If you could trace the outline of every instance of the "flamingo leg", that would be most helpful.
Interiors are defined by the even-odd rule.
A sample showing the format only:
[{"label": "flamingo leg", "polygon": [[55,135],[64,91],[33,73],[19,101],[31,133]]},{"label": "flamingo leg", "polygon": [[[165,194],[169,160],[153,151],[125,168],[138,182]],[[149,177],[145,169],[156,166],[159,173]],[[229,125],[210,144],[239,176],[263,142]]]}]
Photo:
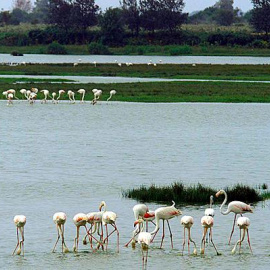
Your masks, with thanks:
[{"label": "flamingo leg", "polygon": [[18,228],[18,226],[16,230],[17,232],[17,244],[12,254],[13,256],[18,247],[20,243],[19,239]]},{"label": "flamingo leg", "polygon": [[232,230],[230,236],[228,245],[229,244],[230,246],[231,239],[233,234],[236,221],[237,214],[235,214],[233,225]]},{"label": "flamingo leg", "polygon": [[133,237],[125,244],[125,247],[129,247],[128,246],[133,239],[139,234],[139,230],[138,232],[134,233]]},{"label": "flamingo leg", "polygon": [[205,239],[207,232],[208,229],[206,228],[204,228],[203,236],[201,242],[201,254],[204,254],[205,246]]},{"label": "flamingo leg", "polygon": [[154,235],[151,241],[151,244],[153,242],[159,230],[159,228],[156,233]]},{"label": "flamingo leg", "polygon": [[247,229],[247,237],[249,246],[252,254],[253,254],[253,253],[250,242],[249,232],[247,228],[246,231]]},{"label": "flamingo leg", "polygon": [[68,249],[64,239],[64,232],[65,228],[64,230],[64,225],[63,223],[61,232],[62,238],[62,244],[65,249],[63,250],[66,252],[68,252]]},{"label": "flamingo leg", "polygon": [[184,228],[184,237],[182,247],[182,256],[184,252],[185,242],[185,226]]},{"label": "flamingo leg", "polygon": [[191,231],[190,233],[191,229],[189,227],[188,232],[188,237],[191,243],[192,242],[194,245],[194,249],[193,254],[196,255],[197,255],[197,249],[196,244],[191,238]]},{"label": "flamingo leg", "polygon": [[161,242],[160,248],[162,248],[163,241],[165,236],[165,223],[164,225],[165,221],[164,219],[163,222],[163,232]]},{"label": "flamingo leg", "polygon": [[57,232],[58,235],[57,238],[56,242],[52,251],[53,252],[55,252],[55,249],[60,238],[59,229],[58,228],[58,224],[56,224]]},{"label": "flamingo leg", "polygon": [[171,229],[169,223],[168,219],[167,222],[167,224],[169,229],[171,241],[171,246],[173,250],[173,242]]},{"label": "flamingo leg", "polygon": [[79,227],[77,227],[76,230],[77,230],[76,235],[75,239],[74,237],[74,242],[73,251],[76,252],[77,252],[77,243],[76,245],[79,233]]},{"label": "flamingo leg", "polygon": [[217,254],[217,255],[221,255],[220,254],[217,249],[213,241],[212,232],[212,228],[210,228],[210,232],[211,240],[210,238],[212,245],[213,243],[213,246]]}]

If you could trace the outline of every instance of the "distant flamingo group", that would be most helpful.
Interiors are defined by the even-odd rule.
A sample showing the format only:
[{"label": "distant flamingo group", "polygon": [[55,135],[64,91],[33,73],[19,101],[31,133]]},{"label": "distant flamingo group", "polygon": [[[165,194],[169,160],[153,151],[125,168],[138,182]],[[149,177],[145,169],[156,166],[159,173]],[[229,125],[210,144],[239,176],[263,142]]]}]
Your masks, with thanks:
[{"label": "distant flamingo group", "polygon": [[[162,220],[162,232],[160,248],[162,248],[165,235],[165,220],[170,233],[171,248],[173,249],[173,236],[169,221],[174,218],[182,215],[182,211],[176,207],[173,201],[171,206],[158,207],[155,211],[150,211],[148,207],[144,204],[138,204],[133,207],[134,219],[135,217],[134,226],[135,228],[132,233],[132,237],[125,246],[127,248],[131,241],[134,249],[137,243],[141,245],[143,267],[146,266],[148,258],[148,251],[151,244],[154,240],[160,228],[160,223]],[[74,239],[73,251],[78,253],[79,245],[80,228],[83,227],[85,231],[85,235],[82,241],[84,245],[90,244],[90,248],[94,250],[102,249],[106,251],[108,247],[110,237],[116,232],[117,238],[117,252],[119,252],[119,231],[116,224],[117,216],[116,212],[108,211],[105,201],[101,201],[97,212],[91,212],[87,214],[81,213],[76,214],[73,218],[73,222],[76,227],[76,235]],[[220,208],[221,214],[226,215],[232,211],[235,215],[233,228],[234,228],[236,216],[239,214],[242,215],[237,219],[237,224],[240,230],[240,238],[235,244],[232,250],[232,254],[234,254],[239,244],[239,254],[246,234],[249,247],[252,254],[249,233],[250,219],[242,216],[243,213],[253,212],[252,208],[248,205],[239,201],[233,201],[229,203],[227,211],[223,212],[223,207],[227,200],[227,193],[223,190],[216,192],[216,197],[223,194],[225,198]],[[213,241],[214,211],[212,207],[213,201],[213,195],[210,198],[210,207],[205,210],[204,215],[201,219],[201,225],[203,228],[203,234],[201,242],[200,254],[204,256],[206,245],[206,238],[209,230],[209,240],[214,248],[217,255],[220,255]],[[61,238],[61,252],[66,254],[69,250],[65,242],[65,232],[64,227],[67,220],[66,214],[62,212],[58,212],[53,215],[53,221],[56,225],[57,233],[57,239],[51,252],[55,252],[58,243]],[[194,220],[192,216],[185,215],[181,218],[180,223],[183,227],[184,231],[182,249],[181,253],[183,256],[186,242],[186,232],[187,230],[188,254],[190,254],[190,242],[194,245],[193,255],[197,255],[197,247],[195,242],[191,237],[191,229],[194,224]],[[26,223],[26,217],[23,215],[18,215],[14,217],[14,222],[17,229],[17,244],[12,254],[24,255],[24,227]],[[155,227],[153,231],[148,232],[148,224],[150,221]],[[109,225],[112,229],[109,232]],[[106,229],[104,234],[103,226]],[[88,229],[87,224],[91,224]],[[94,249],[93,242],[96,244]],[[230,242],[233,231],[230,236]]]},{"label": "distant flamingo group", "polygon": [[[75,97],[76,93],[74,91],[70,90],[66,90],[62,89],[58,90],[58,95],[55,91],[50,94],[50,91],[46,89],[43,89],[39,91],[37,88],[32,88],[28,90],[26,89],[20,89],[19,91],[21,95],[21,100],[27,100],[30,104],[34,104],[37,98],[39,92],[44,96],[41,100],[41,104],[45,104],[49,102],[50,99],[53,104],[58,104],[66,92],[69,100],[69,103],[73,104],[77,102],[76,101]],[[2,92],[2,94],[7,100],[7,104],[8,106],[13,105],[13,101],[14,99],[18,100],[20,99],[16,95],[16,90],[14,89],[10,89]],[[97,104],[98,100],[100,100],[103,93],[104,92],[100,89],[94,89],[92,90],[93,96],[93,98],[91,102],[93,105]],[[85,89],[80,89],[76,91],[80,96],[80,103],[85,103],[85,99],[86,91]],[[113,96],[117,93],[114,89],[110,91],[109,96],[107,100],[107,102],[111,100]]]}]

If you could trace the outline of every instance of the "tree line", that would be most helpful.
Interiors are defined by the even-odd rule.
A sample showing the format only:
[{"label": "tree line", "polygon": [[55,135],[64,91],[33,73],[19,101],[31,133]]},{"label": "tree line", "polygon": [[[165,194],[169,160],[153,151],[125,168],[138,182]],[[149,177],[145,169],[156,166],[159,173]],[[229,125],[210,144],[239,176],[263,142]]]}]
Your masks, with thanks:
[{"label": "tree line", "polygon": [[139,45],[145,45],[159,42],[162,45],[174,43],[175,44],[183,43],[183,39],[193,45],[197,45],[200,38],[181,32],[181,25],[184,23],[215,23],[221,25],[229,25],[246,20],[253,26],[256,31],[265,33],[267,38],[270,30],[270,0],[251,0],[253,8],[246,17],[240,10],[233,8],[233,0],[218,0],[215,5],[195,14],[188,14],[183,12],[185,4],[184,0],[121,0],[119,8],[108,8],[103,12],[94,0],[36,0],[33,7],[30,0],[15,0],[12,11],[4,11],[0,12],[0,25],[5,26],[11,24],[15,25],[21,23],[44,24],[48,27],[44,30],[33,30],[29,35],[32,44],[34,39],[37,44],[44,43],[50,43],[55,40],[63,44],[86,43],[93,41],[98,41],[106,45],[115,46],[130,44]]}]

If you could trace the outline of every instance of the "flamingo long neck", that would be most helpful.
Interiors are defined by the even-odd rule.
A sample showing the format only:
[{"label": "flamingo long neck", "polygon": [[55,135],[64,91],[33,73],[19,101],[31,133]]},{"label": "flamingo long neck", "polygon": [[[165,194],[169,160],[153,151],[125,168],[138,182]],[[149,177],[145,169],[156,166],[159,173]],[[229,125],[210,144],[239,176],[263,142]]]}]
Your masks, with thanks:
[{"label": "flamingo long neck", "polygon": [[106,100],[109,101],[112,97],[112,93],[109,98]]},{"label": "flamingo long neck", "polygon": [[140,232],[143,232],[144,230],[144,222],[142,222],[142,226]]},{"label": "flamingo long neck", "polygon": [[160,226],[160,218],[158,217],[156,217],[156,225],[155,230],[150,233],[153,234],[154,234],[159,230]]},{"label": "flamingo long neck", "polygon": [[85,93],[86,92],[83,92],[82,97],[82,99],[80,100],[84,101]]},{"label": "flamingo long neck", "polygon": [[225,204],[226,204],[227,200],[227,193],[224,191],[225,198],[221,206],[220,207],[220,212],[224,215],[226,215],[230,213],[230,212],[227,208],[227,211],[223,211],[222,209]]}]

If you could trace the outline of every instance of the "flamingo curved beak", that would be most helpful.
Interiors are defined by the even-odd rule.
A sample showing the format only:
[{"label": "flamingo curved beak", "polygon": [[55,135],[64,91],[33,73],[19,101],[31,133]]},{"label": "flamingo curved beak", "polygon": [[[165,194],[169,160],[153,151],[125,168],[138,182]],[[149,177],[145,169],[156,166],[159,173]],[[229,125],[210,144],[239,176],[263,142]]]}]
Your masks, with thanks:
[{"label": "flamingo curved beak", "polygon": [[220,191],[219,191],[214,195],[217,197],[219,197],[220,193]]}]

